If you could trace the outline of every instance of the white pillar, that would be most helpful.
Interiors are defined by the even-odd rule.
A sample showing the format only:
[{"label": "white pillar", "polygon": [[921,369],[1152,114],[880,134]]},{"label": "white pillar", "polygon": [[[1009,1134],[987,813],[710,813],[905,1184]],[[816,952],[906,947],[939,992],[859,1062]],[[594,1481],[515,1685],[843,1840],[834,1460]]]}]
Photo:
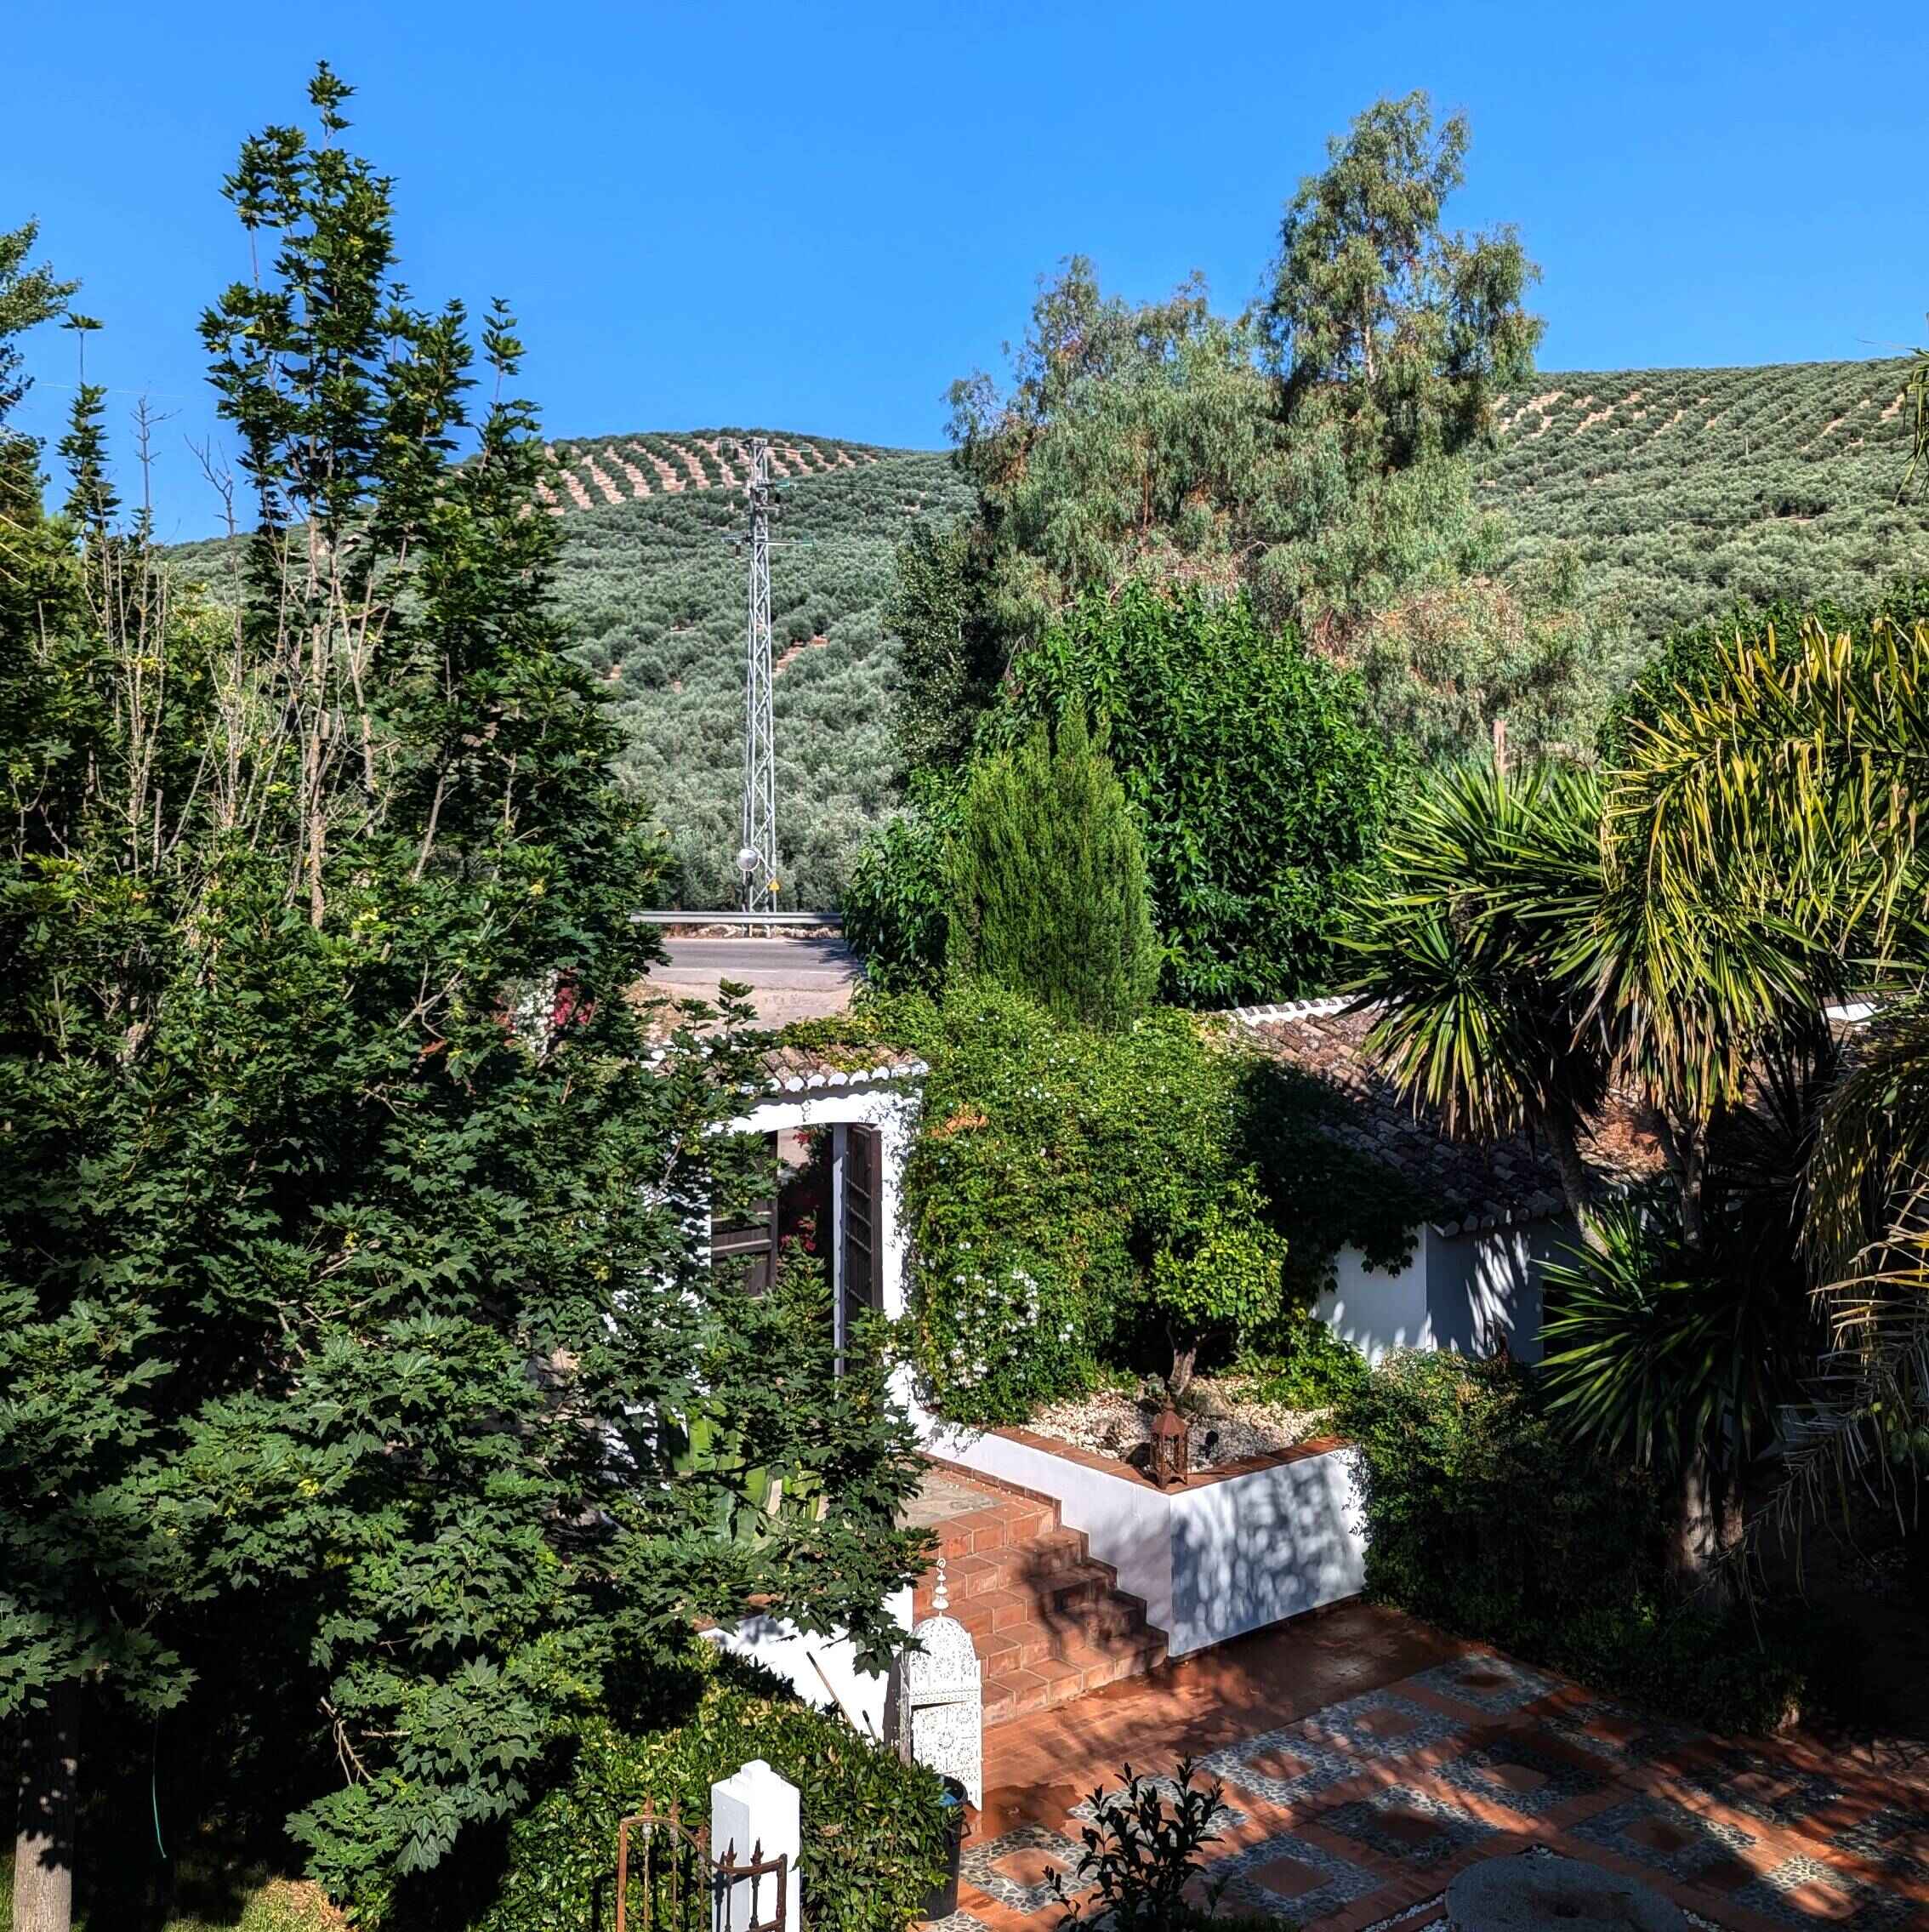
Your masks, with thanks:
[{"label": "white pillar", "polygon": [[[760,1847],[763,1861],[785,1861],[783,1932],[800,1932],[800,1885],[797,1863],[801,1847],[799,1791],[759,1758],[711,1787],[710,1848],[712,1859],[720,1862],[733,1852],[737,1865],[748,1865]],[[743,1932],[752,1924],[769,1923],[775,1916],[777,1881],[774,1873],[754,1884],[748,1878],[718,1890],[714,1932]]]},{"label": "white pillar", "polygon": [[847,1310],[845,1192],[848,1176],[848,1125],[839,1121],[829,1128],[832,1137],[831,1187],[833,1333],[839,1374],[847,1342]]}]

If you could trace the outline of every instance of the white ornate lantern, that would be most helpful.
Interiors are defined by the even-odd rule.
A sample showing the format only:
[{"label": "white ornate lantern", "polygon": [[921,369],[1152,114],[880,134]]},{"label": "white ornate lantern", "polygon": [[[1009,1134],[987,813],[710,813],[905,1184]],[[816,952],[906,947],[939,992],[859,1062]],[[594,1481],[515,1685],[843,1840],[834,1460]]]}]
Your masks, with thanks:
[{"label": "white ornate lantern", "polygon": [[919,1621],[913,1633],[920,1648],[906,1651],[902,1678],[901,1731],[911,1758],[941,1775],[958,1780],[974,1809],[982,1805],[982,1731],[981,1666],[968,1631],[949,1614],[944,1558],[939,1558],[932,1615]]}]

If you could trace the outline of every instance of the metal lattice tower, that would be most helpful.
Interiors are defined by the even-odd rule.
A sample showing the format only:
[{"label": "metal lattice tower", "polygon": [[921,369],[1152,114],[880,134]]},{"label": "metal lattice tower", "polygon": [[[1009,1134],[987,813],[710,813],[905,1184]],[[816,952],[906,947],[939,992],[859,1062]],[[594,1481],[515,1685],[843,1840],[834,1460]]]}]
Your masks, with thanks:
[{"label": "metal lattice tower", "polygon": [[770,489],[767,441],[760,437],[750,441],[748,489],[751,516],[742,841],[737,860],[744,881],[744,909],[751,913],[775,911],[779,885],[777,830],[769,553]]}]

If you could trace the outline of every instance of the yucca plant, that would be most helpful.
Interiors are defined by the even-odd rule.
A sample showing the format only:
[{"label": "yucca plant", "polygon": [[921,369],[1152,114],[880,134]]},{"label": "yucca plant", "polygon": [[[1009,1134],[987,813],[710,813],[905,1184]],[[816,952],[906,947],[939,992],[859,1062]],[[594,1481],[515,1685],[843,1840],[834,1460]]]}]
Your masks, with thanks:
[{"label": "yucca plant", "polygon": [[1565,926],[1586,915],[1601,895],[1597,789],[1587,775],[1549,768],[1513,777],[1488,764],[1467,764],[1426,782],[1385,848],[1387,888],[1363,905],[1351,945],[1361,966],[1351,989],[1380,1009],[1369,1043],[1407,1097],[1438,1111],[1449,1131],[1488,1138],[1525,1129],[1545,1137],[1558,1163],[1570,1211],[1585,1224],[1591,1208],[1579,1140],[1606,1096],[1613,1044],[1581,985],[1555,970]]},{"label": "yucca plant", "polygon": [[1639,730],[1609,806],[1618,846],[1644,886],[1657,924],[1685,960],[1705,960],[1710,909],[1750,903],[1801,931],[1812,949],[1852,966],[1878,1006],[1852,1067],[1823,1106],[1804,1176],[1801,1233],[1828,1333],[1809,1411],[1791,1432],[1784,1502],[1818,1505],[1834,1482],[1896,1456],[1920,1464],[1929,1407],[1929,1251],[1926,1251],[1923,1177],[1929,1169],[1929,1008],[1920,994],[1929,958],[1929,879],[1917,831],[1929,771],[1929,625],[1878,617],[1863,636],[1807,621],[1792,641],[1775,635],[1728,653],[1722,678]]}]

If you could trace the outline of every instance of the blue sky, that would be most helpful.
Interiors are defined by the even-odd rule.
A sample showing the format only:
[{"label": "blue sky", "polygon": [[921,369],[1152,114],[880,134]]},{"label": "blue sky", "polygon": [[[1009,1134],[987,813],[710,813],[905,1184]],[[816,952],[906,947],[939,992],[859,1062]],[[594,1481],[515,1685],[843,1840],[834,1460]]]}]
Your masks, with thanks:
[{"label": "blue sky", "polygon": [[[1469,185],[1451,214],[1465,226],[1511,219],[1541,265],[1545,368],[1734,363],[1891,353],[1923,339],[1929,158],[1919,77],[1929,56],[1929,9],[1916,6],[1466,4],[1346,9],[1241,4],[769,6],[342,1],[326,9],[94,2],[9,9],[6,114],[0,117],[0,225],[37,215],[48,253],[110,328],[90,340],[88,374],[167,412],[156,471],[164,535],[208,529],[212,505],[186,445],[219,433],[202,379],[197,314],[246,264],[242,234],[218,189],[244,131],[305,114],[301,83],[320,54],[359,88],[352,139],[397,179],[403,272],[420,298],[509,296],[532,349],[526,381],[557,436],[746,423],[929,447],[942,440],[942,389],[1020,333],[1038,276],[1073,249],[1093,254],[1107,286],[1149,297],[1198,266],[1228,308],[1257,290],[1283,200],[1353,113],[1377,96],[1421,86],[1472,120]],[[43,332],[28,426],[54,428],[72,373],[71,339]]]}]

